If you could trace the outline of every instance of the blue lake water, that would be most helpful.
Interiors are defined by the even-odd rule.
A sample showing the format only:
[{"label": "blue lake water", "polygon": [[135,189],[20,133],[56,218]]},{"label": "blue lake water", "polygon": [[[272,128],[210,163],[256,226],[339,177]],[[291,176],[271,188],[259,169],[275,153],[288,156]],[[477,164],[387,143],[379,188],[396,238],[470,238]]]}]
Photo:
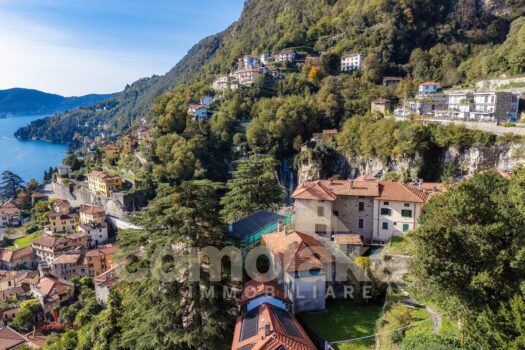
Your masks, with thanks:
[{"label": "blue lake water", "polygon": [[39,141],[23,141],[17,140],[14,136],[15,131],[20,127],[24,126],[37,119],[43,118],[45,116],[15,116],[2,119],[0,119],[0,173],[6,170],[9,170],[21,176],[26,182],[32,178],[42,181],[44,171],[48,169],[50,166],[55,167],[59,165],[67,153],[67,145],[62,145]]}]

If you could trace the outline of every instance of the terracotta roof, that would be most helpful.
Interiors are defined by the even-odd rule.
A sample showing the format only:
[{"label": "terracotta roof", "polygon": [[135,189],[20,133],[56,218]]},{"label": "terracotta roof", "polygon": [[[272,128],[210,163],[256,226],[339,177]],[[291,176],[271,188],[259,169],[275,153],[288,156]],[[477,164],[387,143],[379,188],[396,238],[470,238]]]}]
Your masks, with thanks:
[{"label": "terracotta roof", "polygon": [[378,181],[378,180],[375,176],[369,175],[362,175],[354,179],[354,181]]},{"label": "terracotta roof", "polygon": [[101,284],[105,286],[106,288],[110,288],[115,284],[118,282],[118,277],[116,271],[117,266],[101,274],[94,279],[95,284]]},{"label": "terracotta roof", "polygon": [[33,252],[31,247],[29,246],[27,247],[26,247],[14,250],[12,256],[12,260],[15,260],[23,258],[28,256],[32,256]]},{"label": "terracotta roof", "polygon": [[120,176],[112,176],[105,173],[101,171],[93,171],[87,176],[96,177],[104,180],[107,179],[120,178]]},{"label": "terracotta roof", "polygon": [[279,260],[284,270],[293,272],[296,271],[308,271],[314,269],[323,269],[324,265],[333,262],[334,258],[330,252],[314,237],[300,232],[295,231],[290,233],[279,232],[263,235],[262,238],[264,243],[274,256],[275,258]]},{"label": "terracotta roof", "polygon": [[338,130],[336,129],[326,129],[322,131],[322,134],[334,135],[338,133]]},{"label": "terracotta roof", "polygon": [[15,297],[26,295],[28,294],[30,290],[26,283],[25,288],[21,286],[13,287],[9,289],[1,291],[0,292],[0,301],[3,302],[10,298]]},{"label": "terracotta roof", "polygon": [[274,281],[264,282],[260,282],[255,280],[251,280],[245,284],[241,296],[240,301],[241,305],[261,296],[269,296],[280,299],[287,302],[290,302],[289,298],[285,295],[284,290],[280,287],[278,283]]},{"label": "terracotta roof", "polygon": [[27,341],[27,339],[22,335],[9,327],[5,327],[0,329],[0,350],[7,350],[14,349]]},{"label": "terracotta roof", "polygon": [[313,182],[309,182],[304,184],[300,184],[293,193],[292,196],[293,199],[318,200],[322,200],[333,201],[336,199],[336,195],[322,185],[321,181],[315,181]]},{"label": "terracotta roof", "polygon": [[358,234],[335,234],[335,242],[339,245],[351,245],[362,246],[363,242],[361,236]]},{"label": "terracotta roof", "polygon": [[391,181],[379,182],[380,190],[380,196],[377,197],[378,200],[387,200],[403,202],[422,203],[426,202],[428,198],[428,193],[411,186],[407,185],[403,183]]},{"label": "terracotta roof", "polygon": [[291,350],[316,350],[315,346],[293,314],[289,312],[265,303],[241,316],[238,317],[235,329],[232,350],[278,350],[282,349]]},{"label": "terracotta roof", "polygon": [[69,239],[74,240],[90,236],[87,233],[83,232],[76,232],[67,236]]},{"label": "terracotta roof", "polygon": [[1,210],[4,215],[11,216],[16,216],[20,215],[20,211],[19,209],[13,201],[6,201],[8,202],[4,203],[1,209]]},{"label": "terracotta roof", "polygon": [[201,104],[191,104],[189,105],[191,109],[195,111],[199,109],[206,109],[206,106],[205,106]]},{"label": "terracotta roof", "polygon": [[419,85],[428,86],[437,86],[441,85],[439,83],[427,81],[428,82],[424,82]]},{"label": "terracotta roof", "polygon": [[339,195],[344,196],[362,196],[375,197],[379,195],[379,187],[377,182],[373,181],[342,180],[321,180],[321,182],[324,186],[330,190],[337,196]]},{"label": "terracotta roof", "polygon": [[77,264],[82,254],[79,252],[69,252],[60,256],[53,261],[52,264]]},{"label": "terracotta roof", "polygon": [[34,243],[33,244],[41,245],[47,247],[52,248],[59,244],[65,243],[66,240],[65,237],[43,236],[42,236],[32,242]]},{"label": "terracotta roof", "polygon": [[68,289],[74,288],[74,284],[70,282],[50,276],[45,276],[47,277],[43,277],[37,285],[37,287],[43,294],[48,295],[56,293],[61,293]]},{"label": "terracotta roof", "polygon": [[105,209],[101,207],[90,206],[86,206],[80,209],[81,213],[88,214],[88,215],[105,214]]}]

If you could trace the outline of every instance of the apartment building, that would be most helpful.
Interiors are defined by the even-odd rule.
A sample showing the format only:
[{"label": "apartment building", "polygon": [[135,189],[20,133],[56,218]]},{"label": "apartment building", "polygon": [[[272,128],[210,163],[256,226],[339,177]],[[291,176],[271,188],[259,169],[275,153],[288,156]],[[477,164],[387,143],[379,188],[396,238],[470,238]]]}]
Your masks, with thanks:
[{"label": "apartment building", "polygon": [[344,72],[350,72],[352,71],[361,69],[361,67],[363,59],[363,55],[360,53],[350,53],[352,54],[348,54],[341,57],[341,71]]}]

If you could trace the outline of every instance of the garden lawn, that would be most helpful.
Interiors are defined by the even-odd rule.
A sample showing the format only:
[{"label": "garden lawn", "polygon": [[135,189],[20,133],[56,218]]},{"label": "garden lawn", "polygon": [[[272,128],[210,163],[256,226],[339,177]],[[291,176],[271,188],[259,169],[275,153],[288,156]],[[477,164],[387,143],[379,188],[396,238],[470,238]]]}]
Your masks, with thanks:
[{"label": "garden lawn", "polygon": [[39,232],[34,232],[36,233],[29,234],[19,238],[15,240],[13,245],[8,247],[8,249],[13,250],[23,248],[31,245],[31,243],[39,237]]},{"label": "garden lawn", "polygon": [[[352,304],[347,300],[340,299],[327,302],[327,311],[323,312],[315,312],[306,314],[303,318],[307,325],[313,329],[319,336],[328,341],[334,341],[355,338],[372,335],[375,333],[376,323],[381,315],[381,306],[377,305],[361,306]],[[367,350],[373,348],[375,341],[373,337],[356,342],[338,344],[335,349],[344,350]]]},{"label": "garden lawn", "polygon": [[409,237],[409,236],[400,237],[396,236],[392,236],[390,243],[387,245],[386,252],[387,254],[398,255],[411,255],[412,243]]}]

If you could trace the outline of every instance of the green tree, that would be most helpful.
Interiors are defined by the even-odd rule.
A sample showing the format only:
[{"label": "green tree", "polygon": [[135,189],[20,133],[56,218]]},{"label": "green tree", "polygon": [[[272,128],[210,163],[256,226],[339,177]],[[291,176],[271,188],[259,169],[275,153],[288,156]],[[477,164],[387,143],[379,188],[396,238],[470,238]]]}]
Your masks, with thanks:
[{"label": "green tree", "polygon": [[[442,195],[433,197],[428,203],[420,220],[420,227],[412,234],[416,247],[413,262],[414,271],[425,283],[431,285],[436,291],[458,299],[469,308],[474,310],[484,304],[494,307],[501,301],[508,300],[523,283],[525,276],[525,238],[523,234],[525,219],[517,207],[520,202],[513,202],[519,195],[512,196],[510,191],[515,180],[508,181],[495,172],[491,171],[476,175],[473,179],[461,182]],[[518,174],[519,178],[524,177],[519,170]],[[520,192],[525,190],[522,186]]]},{"label": "green tree", "polygon": [[221,213],[226,221],[232,222],[260,210],[266,210],[275,209],[283,200],[283,191],[277,180],[276,173],[277,162],[269,156],[265,156],[256,154],[251,156],[247,159],[236,162],[236,168],[233,172],[233,178],[227,183],[228,193],[221,199],[221,203],[224,207]]},{"label": "green tree", "polygon": [[10,321],[9,325],[17,330],[21,332],[30,332],[37,323],[39,315],[43,312],[41,305],[38,300],[33,299],[23,302],[21,302],[19,311],[15,317]]},{"label": "green tree", "polygon": [[37,180],[35,179],[30,179],[27,184],[27,189],[30,193],[34,193],[38,192],[40,186]]},{"label": "green tree", "polygon": [[2,173],[0,180],[0,198],[5,199],[15,198],[16,196],[17,190],[21,188],[24,182],[21,177],[8,170],[7,170]]},{"label": "green tree", "polygon": [[[201,274],[200,281],[188,280],[189,271],[171,258],[171,254],[180,255],[184,253],[186,247],[206,247],[210,245],[221,248],[226,237],[226,227],[218,214],[219,201],[218,192],[223,186],[206,180],[195,180],[183,183],[169,192],[173,194],[155,200],[153,208],[145,210],[141,215],[142,230],[125,231],[118,237],[126,266],[126,271],[133,272],[140,268],[145,269],[137,280],[126,282],[122,289],[122,311],[118,323],[122,330],[119,343],[122,348],[159,349],[216,349],[228,343],[229,326],[232,322],[231,305],[222,297],[222,283],[210,281],[206,273]],[[201,289],[217,287],[219,293],[212,298],[201,295]],[[179,278],[165,278],[174,274]]]}]

